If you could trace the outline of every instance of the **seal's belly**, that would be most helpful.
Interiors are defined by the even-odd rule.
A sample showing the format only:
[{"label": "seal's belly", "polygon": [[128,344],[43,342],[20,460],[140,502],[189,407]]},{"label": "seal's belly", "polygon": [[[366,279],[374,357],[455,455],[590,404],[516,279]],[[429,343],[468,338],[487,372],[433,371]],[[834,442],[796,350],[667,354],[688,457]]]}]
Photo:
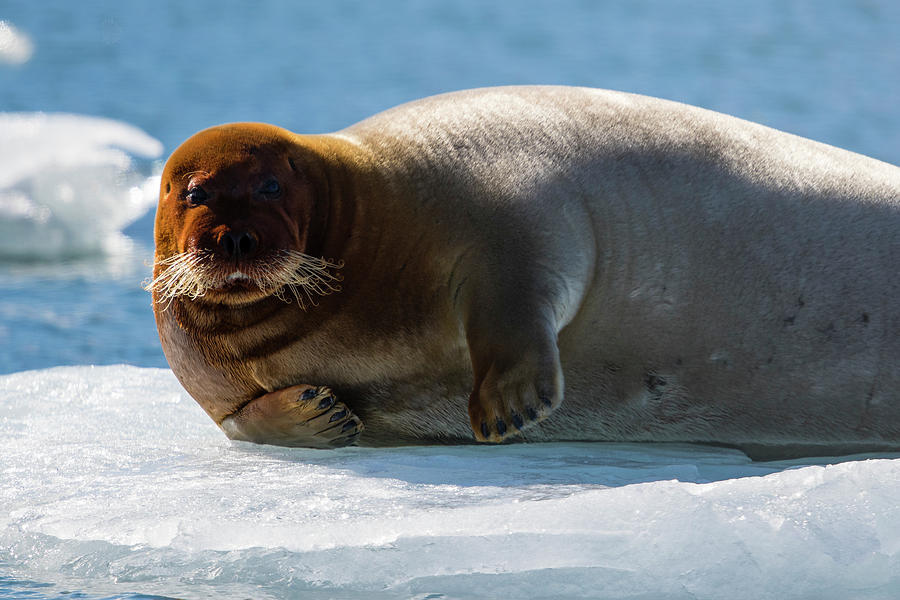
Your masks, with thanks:
[{"label": "seal's belly", "polygon": [[[561,332],[559,341],[566,378],[566,401],[561,409],[526,438],[533,439],[599,439],[623,441],[659,441],[779,444],[791,442],[900,442],[900,371],[894,358],[900,355],[899,339],[887,334],[891,324],[900,322],[900,311],[888,302],[868,314],[809,299],[799,302],[791,293],[780,297],[758,298],[758,303],[786,304],[785,316],[773,310],[766,319],[736,307],[731,316],[704,321],[693,317],[694,306],[643,309],[635,304],[610,304],[608,295],[591,297],[573,324]],[[716,306],[707,303],[708,314],[715,315]],[[745,305],[754,302],[744,296]]]},{"label": "seal's belly", "polygon": [[[811,298],[799,306],[795,298],[761,298],[759,302],[774,304],[788,302],[789,315],[762,319],[735,310],[731,318],[719,318],[705,325],[692,318],[696,307],[663,307],[611,302],[607,293],[589,293],[578,315],[560,332],[558,340],[565,379],[564,402],[554,414],[510,441],[652,441],[778,444],[792,442],[900,441],[900,403],[895,392],[900,388],[900,373],[888,358],[900,352],[892,338],[885,338],[885,328],[894,318],[890,312],[873,311],[865,316],[848,313],[837,320],[831,304],[823,311]],[[386,371],[373,383],[327,381],[367,425],[359,443],[366,445],[390,445],[406,443],[465,443],[474,441],[466,417],[473,376],[462,353],[455,360],[420,364],[412,375],[394,376]]]}]

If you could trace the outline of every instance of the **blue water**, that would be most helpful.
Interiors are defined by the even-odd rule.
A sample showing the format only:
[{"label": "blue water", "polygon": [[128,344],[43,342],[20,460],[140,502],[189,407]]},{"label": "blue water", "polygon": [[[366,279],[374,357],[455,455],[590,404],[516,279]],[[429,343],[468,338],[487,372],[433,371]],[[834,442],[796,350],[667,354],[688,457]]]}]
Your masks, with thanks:
[{"label": "blue water", "polygon": [[[513,84],[570,84],[617,89],[673,99],[728,113],[900,165],[900,4],[894,0],[824,1],[631,0],[619,2],[580,0],[486,2],[482,0],[378,2],[265,0],[235,4],[209,0],[137,1],[102,0],[89,2],[2,0],[0,17],[31,39],[33,54],[25,64],[0,64],[0,113],[60,112],[105,117],[133,125],[162,142],[165,151],[159,160],[136,160],[134,169],[148,177],[159,172],[163,158],[191,133],[217,123],[241,120],[269,121],[299,132],[317,133],[338,129],[395,104],[432,94],[471,87]],[[140,288],[152,256],[152,210],[124,230],[132,244],[122,253],[0,259],[0,374],[60,365],[118,364],[164,367],[147,294]],[[3,576],[6,567],[0,562],[0,598],[96,597]],[[0,153],[10,143],[0,128]]]}]

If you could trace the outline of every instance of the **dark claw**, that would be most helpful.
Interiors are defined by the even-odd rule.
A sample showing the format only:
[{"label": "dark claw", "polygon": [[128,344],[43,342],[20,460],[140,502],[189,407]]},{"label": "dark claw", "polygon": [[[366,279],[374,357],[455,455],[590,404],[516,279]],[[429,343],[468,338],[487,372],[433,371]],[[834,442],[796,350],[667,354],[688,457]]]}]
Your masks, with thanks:
[{"label": "dark claw", "polygon": [[329,396],[321,400],[317,408],[321,410],[328,408],[334,404],[335,400],[334,396]]},{"label": "dark claw", "polygon": [[347,416],[347,411],[345,410],[340,410],[332,415],[329,420],[329,422],[333,422],[343,418]]},{"label": "dark claw", "polygon": [[502,419],[498,418],[497,417],[496,423],[496,427],[498,432],[501,436],[505,435],[507,428],[504,421]]},{"label": "dark claw", "polygon": [[486,422],[482,422],[481,427],[481,431],[484,438],[488,438],[489,436],[489,432],[488,427]]},{"label": "dark claw", "polygon": [[546,395],[540,397],[540,399],[542,403],[545,407],[549,408],[552,406],[552,402]]},{"label": "dark claw", "polygon": [[524,422],[522,418],[519,414],[514,414],[512,417],[512,422],[515,427],[520,430],[524,427]]},{"label": "dark claw", "polygon": [[342,428],[341,433],[344,433],[348,431],[348,430],[356,427],[356,423],[353,421],[348,421]]},{"label": "dark claw", "polygon": [[317,390],[314,388],[310,388],[301,393],[300,400],[309,400],[313,398],[317,395]]},{"label": "dark claw", "polygon": [[530,407],[527,410],[527,415],[528,419],[532,421],[537,420],[538,416],[536,411],[534,408]]}]

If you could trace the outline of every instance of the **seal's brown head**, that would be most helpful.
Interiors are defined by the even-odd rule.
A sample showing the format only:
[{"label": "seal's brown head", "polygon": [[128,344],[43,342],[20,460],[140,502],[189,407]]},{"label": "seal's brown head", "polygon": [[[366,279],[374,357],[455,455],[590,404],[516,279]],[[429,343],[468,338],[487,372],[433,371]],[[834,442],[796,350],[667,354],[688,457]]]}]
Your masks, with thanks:
[{"label": "seal's brown head", "polygon": [[311,156],[292,132],[270,125],[240,122],[198,132],[177,148],[169,159],[163,173],[155,227],[156,249],[153,279],[147,287],[153,292],[155,304],[164,306],[173,299],[187,299],[216,304],[243,305],[274,295],[287,302],[294,300],[302,306],[316,296],[336,290],[336,265],[315,256],[328,215],[327,194],[322,192],[323,180]]}]

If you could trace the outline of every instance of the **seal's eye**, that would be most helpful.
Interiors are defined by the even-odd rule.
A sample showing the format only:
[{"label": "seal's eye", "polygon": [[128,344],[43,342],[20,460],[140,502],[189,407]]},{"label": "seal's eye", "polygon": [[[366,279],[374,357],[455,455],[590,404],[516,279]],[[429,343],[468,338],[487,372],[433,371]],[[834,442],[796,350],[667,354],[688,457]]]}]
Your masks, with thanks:
[{"label": "seal's eye", "polygon": [[280,195],[281,191],[280,185],[276,179],[270,178],[263,183],[259,190],[259,193],[270,198],[276,198]]},{"label": "seal's eye", "polygon": [[202,204],[208,199],[208,195],[203,188],[199,186],[196,186],[188,189],[185,198],[187,199],[188,203],[194,206]]}]

